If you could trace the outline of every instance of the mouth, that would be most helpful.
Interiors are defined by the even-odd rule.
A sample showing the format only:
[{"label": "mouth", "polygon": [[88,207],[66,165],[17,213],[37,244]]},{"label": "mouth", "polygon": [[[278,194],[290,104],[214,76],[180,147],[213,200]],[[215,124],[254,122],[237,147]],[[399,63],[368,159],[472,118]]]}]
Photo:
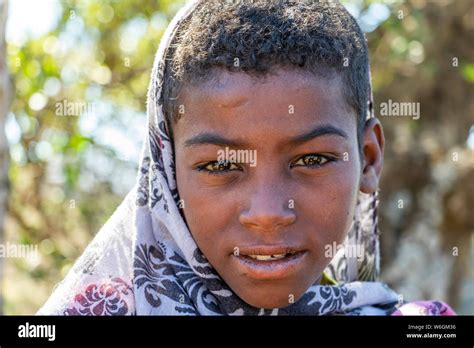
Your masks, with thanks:
[{"label": "mouth", "polygon": [[281,259],[287,257],[291,255],[292,254],[277,254],[275,255],[246,255],[246,256],[259,261],[268,261]]},{"label": "mouth", "polygon": [[293,275],[303,267],[303,263],[306,251],[302,249],[285,246],[258,246],[254,247],[241,247],[238,254],[234,253],[233,256],[237,262],[237,266],[241,274],[243,274],[255,280],[274,280],[287,278]]}]

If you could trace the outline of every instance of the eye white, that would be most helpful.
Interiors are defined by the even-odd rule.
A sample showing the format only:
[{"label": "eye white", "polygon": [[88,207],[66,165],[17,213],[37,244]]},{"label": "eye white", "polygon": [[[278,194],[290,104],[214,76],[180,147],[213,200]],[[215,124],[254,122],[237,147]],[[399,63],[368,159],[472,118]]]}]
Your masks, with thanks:
[{"label": "eye white", "polygon": [[[322,156],[312,155],[302,156],[298,161],[296,161],[294,165],[301,166],[313,165],[315,164],[320,165],[325,163],[329,161],[324,157]],[[313,163],[305,163],[305,158],[308,162],[308,159],[313,159]]]},{"label": "eye white", "polygon": [[234,163],[223,164],[218,162],[213,162],[215,163],[211,163],[206,166],[206,169],[212,171],[218,171],[229,170],[238,169],[237,165]]}]

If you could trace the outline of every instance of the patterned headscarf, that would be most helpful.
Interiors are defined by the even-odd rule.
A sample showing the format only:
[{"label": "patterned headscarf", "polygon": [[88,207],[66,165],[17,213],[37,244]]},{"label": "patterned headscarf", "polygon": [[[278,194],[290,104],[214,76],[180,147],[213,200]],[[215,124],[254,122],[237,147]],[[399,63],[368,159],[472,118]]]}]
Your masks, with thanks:
[{"label": "patterned headscarf", "polygon": [[[264,315],[391,314],[400,297],[385,285],[375,281],[379,273],[379,244],[377,228],[377,196],[360,193],[352,226],[345,241],[346,248],[363,245],[364,257],[347,258],[344,249],[339,250],[324,273],[337,281],[337,285],[312,285],[299,300],[285,308],[275,309],[255,308],[241,300],[224,281],[209,263],[196,244],[182,214],[183,205],[177,191],[173,148],[169,133],[170,126],[166,120],[160,99],[163,88],[163,79],[167,50],[180,25],[192,12],[197,2],[190,2],[177,13],[164,34],[155,58],[147,99],[148,132],[142,153],[136,185],[101,230],[45,305],[40,309],[39,314],[92,315]],[[369,100],[368,118],[373,116],[372,100]]]}]

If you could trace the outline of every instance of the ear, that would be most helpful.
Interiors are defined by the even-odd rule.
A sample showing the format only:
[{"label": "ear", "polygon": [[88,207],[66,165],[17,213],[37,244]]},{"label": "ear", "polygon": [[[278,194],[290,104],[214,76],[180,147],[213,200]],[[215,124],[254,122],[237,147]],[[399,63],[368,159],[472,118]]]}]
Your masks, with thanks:
[{"label": "ear", "polygon": [[372,118],[366,121],[362,142],[363,142],[362,146],[363,164],[360,186],[360,191],[366,193],[372,193],[376,191],[378,187],[380,175],[382,170],[383,162],[383,157],[385,141],[382,126],[379,120],[375,118]]}]

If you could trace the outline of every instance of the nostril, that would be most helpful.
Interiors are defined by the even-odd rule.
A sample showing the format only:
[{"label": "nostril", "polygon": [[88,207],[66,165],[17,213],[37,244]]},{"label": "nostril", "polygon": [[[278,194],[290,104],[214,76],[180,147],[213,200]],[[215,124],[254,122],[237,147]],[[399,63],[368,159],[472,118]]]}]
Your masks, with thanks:
[{"label": "nostril", "polygon": [[284,227],[290,225],[296,221],[296,217],[294,213],[280,214],[265,214],[245,213],[240,215],[239,220],[241,224],[248,228],[253,229],[257,229],[263,232],[272,232],[280,227]]}]

